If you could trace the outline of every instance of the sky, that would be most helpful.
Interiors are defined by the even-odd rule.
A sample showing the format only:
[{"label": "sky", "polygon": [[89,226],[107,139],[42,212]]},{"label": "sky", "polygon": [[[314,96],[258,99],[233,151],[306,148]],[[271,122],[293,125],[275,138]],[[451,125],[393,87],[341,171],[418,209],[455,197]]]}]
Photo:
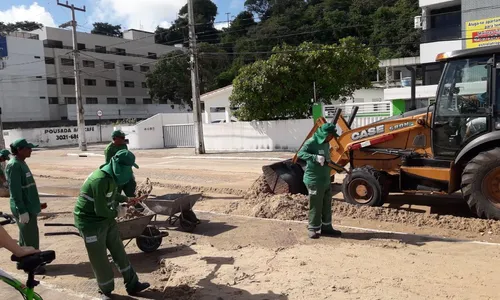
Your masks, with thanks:
[{"label": "sky", "polygon": [[[171,22],[176,19],[179,10],[188,0],[68,0],[69,3],[79,7],[86,6],[86,12],[76,12],[76,18],[80,27],[78,31],[91,31],[93,22],[108,22],[114,25],[120,24],[123,29],[139,29],[147,31],[154,31],[157,25],[164,27],[168,27]],[[0,21],[4,22],[29,21],[36,21],[50,27],[55,27],[71,19],[71,15],[70,10],[57,5],[57,0],[41,0],[37,1],[21,0],[0,0]],[[216,21],[225,23],[217,23],[216,27],[220,28],[226,26],[227,12],[233,17],[243,10],[243,6],[244,0],[211,0],[218,6],[218,15]],[[65,4],[66,0],[59,0]]]}]

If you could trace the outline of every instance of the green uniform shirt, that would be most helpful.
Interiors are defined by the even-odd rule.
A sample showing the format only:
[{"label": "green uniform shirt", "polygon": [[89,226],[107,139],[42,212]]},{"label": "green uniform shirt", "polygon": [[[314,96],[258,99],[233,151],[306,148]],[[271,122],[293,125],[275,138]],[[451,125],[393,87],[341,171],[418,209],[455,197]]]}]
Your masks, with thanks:
[{"label": "green uniform shirt", "polygon": [[[305,142],[303,146],[298,153],[298,157],[303,160],[307,162],[306,168],[304,176],[304,183],[309,184],[325,185],[330,183],[330,179],[331,169],[326,163],[331,161],[330,157],[329,148],[330,147],[329,143],[318,143],[316,136],[313,136]],[[322,167],[316,160],[316,155],[320,155],[325,157],[325,163]]]},{"label": "green uniform shirt", "polygon": [[111,159],[118,151],[123,150],[128,150],[128,148],[126,144],[121,145],[117,146],[112,141],[106,148],[104,151],[105,157],[105,162],[108,163],[109,163]]},{"label": "green uniform shirt", "polygon": [[27,164],[23,161],[19,160],[15,157],[12,157],[9,161],[6,167],[6,177],[9,184],[11,210],[20,214],[23,214],[27,212],[33,214],[37,214],[41,211],[38,191],[32,174]]},{"label": "green uniform shirt", "polygon": [[82,187],[74,210],[75,222],[75,226],[79,229],[91,229],[100,227],[108,222],[113,221],[117,216],[117,208],[119,203],[125,202],[129,199],[117,192],[117,186],[112,176],[99,169],[95,171],[87,178]]}]

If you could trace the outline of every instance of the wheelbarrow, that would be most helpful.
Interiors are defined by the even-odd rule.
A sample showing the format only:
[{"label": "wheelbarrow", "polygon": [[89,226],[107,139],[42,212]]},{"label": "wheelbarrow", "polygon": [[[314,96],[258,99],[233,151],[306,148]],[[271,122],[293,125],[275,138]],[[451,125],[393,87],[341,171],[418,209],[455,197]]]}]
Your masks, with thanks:
[{"label": "wheelbarrow", "polygon": [[156,220],[156,215],[163,215],[168,216],[167,222],[173,227],[178,220],[181,229],[188,232],[192,232],[200,222],[196,216],[192,209],[195,204],[202,197],[202,193],[198,194],[176,193],[178,194],[169,194],[161,196],[151,196],[147,199],[143,201],[149,209],[155,213],[155,222]]},{"label": "wheelbarrow", "polygon": [[[149,253],[157,250],[162,243],[163,237],[168,237],[168,232],[164,231],[160,231],[158,227],[150,224],[155,214],[153,214],[117,222],[117,224],[120,236],[123,241],[128,240],[128,241],[125,245],[126,248],[130,242],[135,238],[137,246],[140,250],[146,253]],[[53,232],[45,233],[44,236],[75,235],[81,237],[80,233],[72,231],[66,232]],[[76,228],[74,224],[52,223],[45,223],[45,226],[50,227],[72,227]]]}]

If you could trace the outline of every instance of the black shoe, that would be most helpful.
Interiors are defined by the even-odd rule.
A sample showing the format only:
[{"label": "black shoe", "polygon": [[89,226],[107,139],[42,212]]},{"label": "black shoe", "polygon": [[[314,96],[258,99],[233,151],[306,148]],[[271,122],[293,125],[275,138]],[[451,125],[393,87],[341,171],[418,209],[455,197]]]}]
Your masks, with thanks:
[{"label": "black shoe", "polygon": [[318,239],[320,236],[320,234],[315,230],[310,229],[309,228],[308,233],[309,238],[314,239]]},{"label": "black shoe", "polygon": [[138,282],[133,289],[134,290],[127,291],[128,295],[133,296],[134,296],[143,291],[149,288],[150,286],[150,284],[145,282],[144,283]]},{"label": "black shoe", "polygon": [[98,292],[100,295],[100,299],[103,300],[110,300],[112,299],[111,295],[112,297],[112,293],[103,293],[100,289]]},{"label": "black shoe", "polygon": [[321,234],[326,236],[335,237],[340,237],[342,234],[342,232],[338,230],[336,230],[331,226],[326,226],[321,228]]}]

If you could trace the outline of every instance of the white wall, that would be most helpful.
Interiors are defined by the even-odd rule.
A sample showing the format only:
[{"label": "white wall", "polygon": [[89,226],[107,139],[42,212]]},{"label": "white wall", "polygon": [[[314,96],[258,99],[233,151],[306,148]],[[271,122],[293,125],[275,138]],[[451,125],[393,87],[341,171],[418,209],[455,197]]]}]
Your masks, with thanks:
[{"label": "white wall", "polygon": [[[392,88],[384,90],[384,100],[411,99],[411,87],[403,87],[401,88]],[[432,98],[436,97],[438,85],[430,85],[426,86],[416,86],[416,99],[423,98]]]},{"label": "white wall", "polygon": [[129,139],[129,145],[128,145],[130,149],[156,149],[164,147],[163,132],[163,127],[162,114],[158,114],[133,126],[116,126],[115,129],[120,129],[127,135],[127,139]]},{"label": "white wall", "polygon": [[[71,145],[78,145],[78,130],[76,126],[70,126],[68,127],[38,128],[32,129],[20,129],[4,130],[4,136],[5,144],[9,145],[17,139],[24,138],[32,143],[37,144],[41,147],[51,147]],[[87,143],[101,142],[99,126],[86,126],[86,139]],[[105,142],[111,141],[111,136],[113,129],[113,125],[103,125],[101,129],[102,131],[102,141]]]},{"label": "white wall", "polygon": [[0,106],[2,109],[2,116],[3,122],[37,121],[44,120],[50,120],[50,115],[47,94],[46,76],[43,45],[40,40],[28,39],[7,36],[7,41],[8,57],[5,61],[6,65],[5,69],[0,69]]},{"label": "white wall", "polygon": [[456,0],[419,0],[419,6],[421,7],[432,6],[440,4],[446,4],[450,3],[457,2]]},{"label": "white wall", "polygon": [[436,62],[436,58],[438,54],[445,52],[460,50],[462,49],[462,40],[456,40],[454,41],[448,41],[428,43],[424,43],[420,44],[420,60],[422,64],[428,63],[432,63]]},{"label": "white wall", "polygon": [[313,126],[313,119],[304,119],[301,120],[263,121],[226,123],[218,124],[204,124],[203,128],[206,150],[213,151],[266,151],[289,150],[294,151],[298,149]]},{"label": "white wall", "polygon": [[[94,105],[84,104],[85,115],[85,119],[98,119],[97,111],[101,110],[103,113],[102,119],[127,119],[148,118],[158,114],[164,113],[168,115],[184,115],[183,111],[186,111],[176,104],[173,110],[170,104],[135,104],[131,105],[121,104],[112,105],[104,104],[96,104]],[[76,105],[67,105],[67,115],[69,120],[76,120]]]},{"label": "white wall", "polygon": [[229,98],[231,95],[233,90],[233,86],[229,86],[218,90],[207,93],[201,96],[200,99],[204,104],[205,102],[205,108],[206,110],[210,108],[211,107],[226,107],[230,106]]}]

